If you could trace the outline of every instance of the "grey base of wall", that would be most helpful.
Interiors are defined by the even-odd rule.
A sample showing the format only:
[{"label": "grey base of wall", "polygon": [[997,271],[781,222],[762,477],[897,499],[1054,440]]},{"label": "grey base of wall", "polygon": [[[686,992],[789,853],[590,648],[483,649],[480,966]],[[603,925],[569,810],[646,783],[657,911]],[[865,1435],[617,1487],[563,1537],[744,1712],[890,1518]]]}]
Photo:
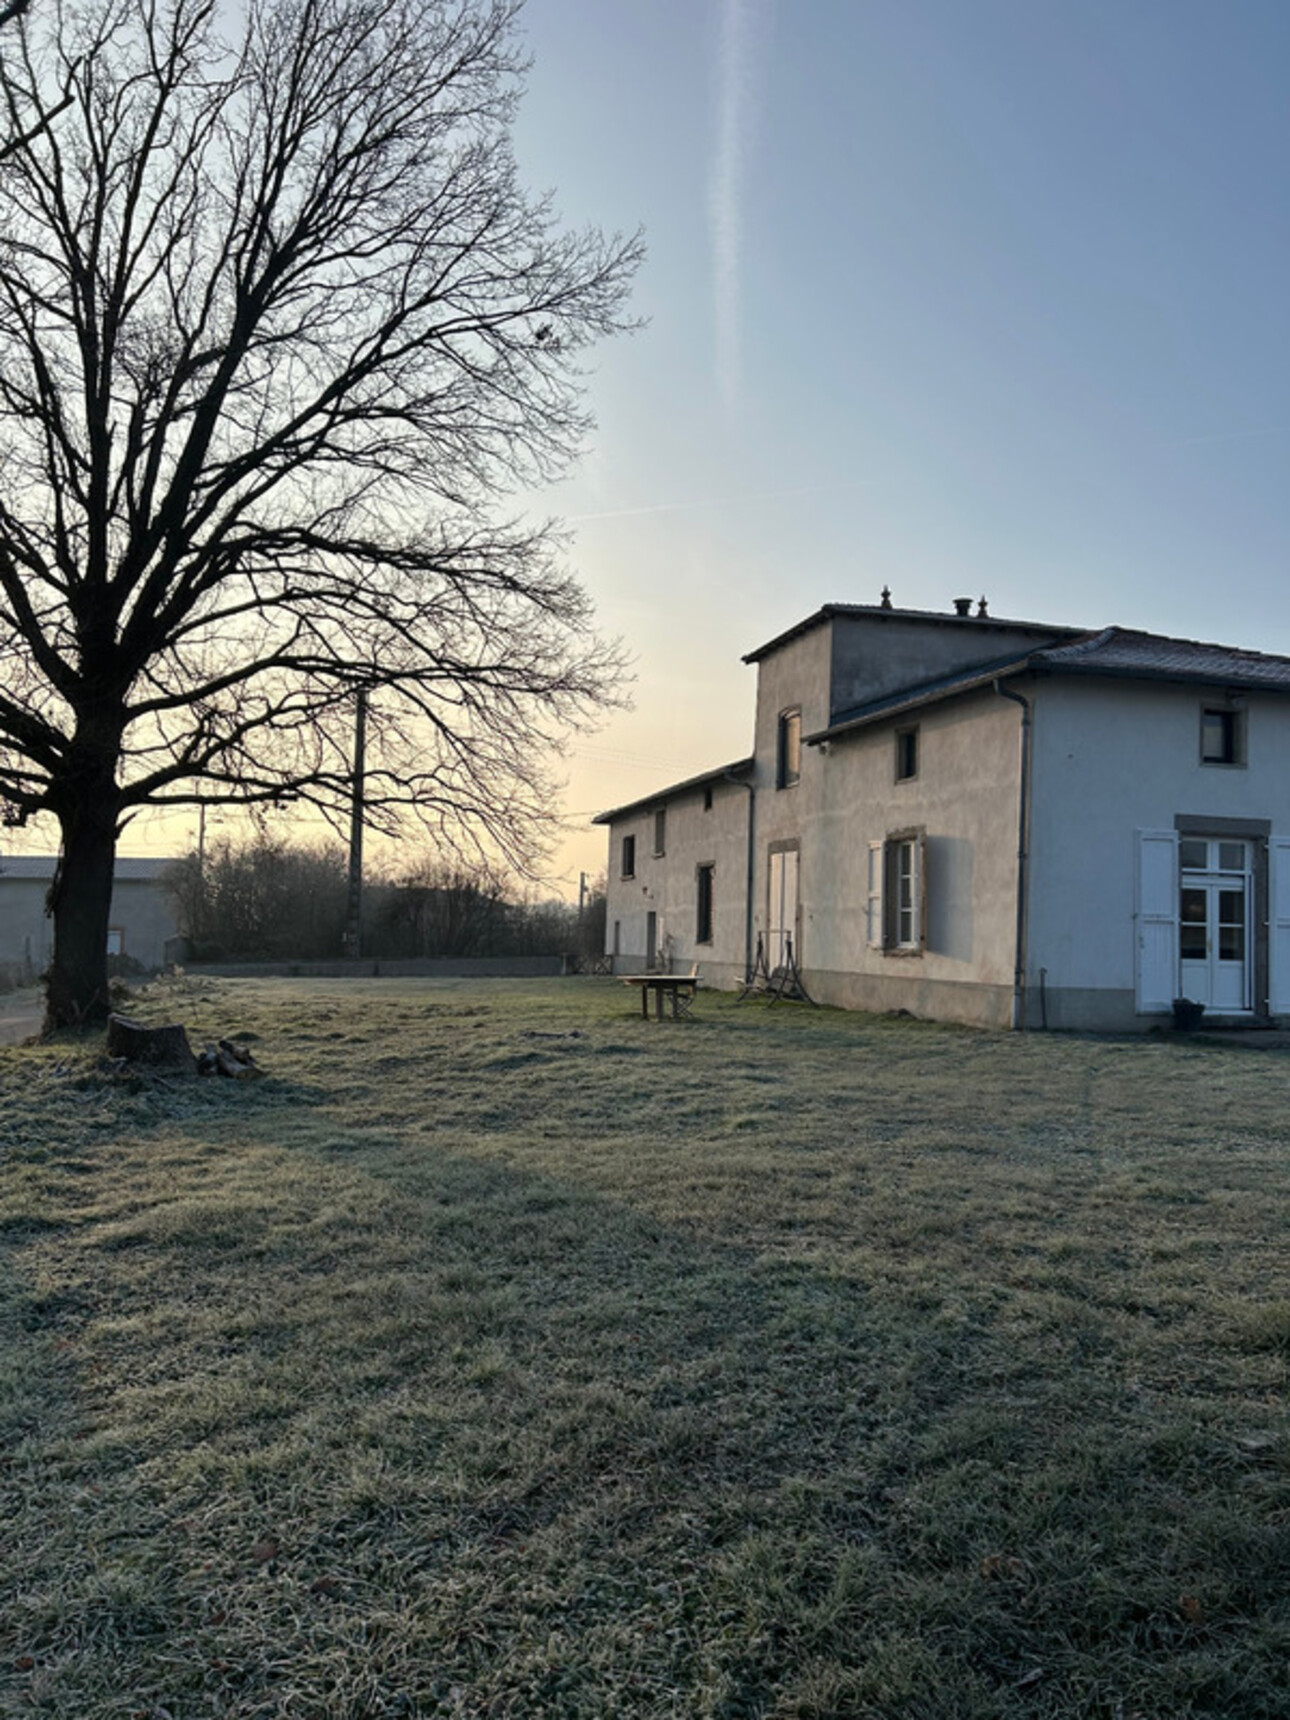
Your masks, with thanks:
[{"label": "grey base of wall", "polygon": [[[1136,1011],[1134,991],[1127,989],[1097,988],[1041,988],[1033,982],[1027,994],[1025,1025],[1031,1029],[1124,1033],[1145,1033],[1175,1027],[1171,1010],[1142,1014]],[[1206,1013],[1201,1023],[1204,1028],[1266,1028],[1274,1024],[1270,1017],[1234,1016]]]},{"label": "grey base of wall", "polygon": [[1172,1026],[1172,1014],[1141,1015],[1136,1012],[1134,991],[1127,989],[1101,988],[1042,988],[1033,981],[1028,989],[1025,1004],[1025,1026],[1030,1029],[1126,1033],[1144,1033],[1163,1026]]},{"label": "grey base of wall", "polygon": [[910,971],[911,963],[901,963],[902,974],[865,975],[808,969],[803,976],[811,996],[817,1003],[875,1013],[903,1011],[921,1019],[945,1021],[996,1028],[1010,1028],[1012,1024],[1013,995],[1010,987],[919,978]]}]

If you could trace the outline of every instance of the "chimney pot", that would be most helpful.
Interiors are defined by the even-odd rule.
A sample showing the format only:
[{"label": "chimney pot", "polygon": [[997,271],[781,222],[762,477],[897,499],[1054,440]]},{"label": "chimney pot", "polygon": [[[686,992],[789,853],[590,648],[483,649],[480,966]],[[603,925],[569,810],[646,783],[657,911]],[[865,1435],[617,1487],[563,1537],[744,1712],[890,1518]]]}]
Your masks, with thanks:
[{"label": "chimney pot", "polygon": [[988,613],[986,596],[982,595],[979,600],[977,611],[978,618],[987,618]]},{"label": "chimney pot", "polygon": [[973,600],[969,597],[958,597],[953,600],[956,614],[960,618],[970,617]]}]

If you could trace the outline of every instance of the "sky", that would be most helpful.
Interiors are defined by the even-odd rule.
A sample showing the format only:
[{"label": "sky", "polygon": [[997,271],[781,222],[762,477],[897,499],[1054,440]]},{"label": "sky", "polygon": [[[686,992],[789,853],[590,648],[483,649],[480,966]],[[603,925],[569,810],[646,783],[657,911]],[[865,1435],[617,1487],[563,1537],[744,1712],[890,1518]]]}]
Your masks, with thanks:
[{"label": "sky", "polygon": [[1097,627],[1116,624],[1290,654],[1290,116],[1290,7],[1281,0],[1081,0],[1080,6],[1009,0],[528,0],[522,22],[533,63],[516,139],[521,168],[573,224],[644,230],[648,249],[634,301],[645,328],[597,353],[588,389],[599,426],[581,467],[541,501],[572,526],[571,564],[634,660],[633,707],[571,749],[565,808],[580,829],[555,859],[563,889],[605,866],[606,839],[588,817],[748,753],[756,673],[741,656],[827,602],[876,602],[887,584],[897,606],[948,611],[955,595],[986,596],[994,615]]},{"label": "sky", "polygon": [[[1290,4],[1277,0],[794,0],[526,0],[521,29],[533,62],[515,136],[521,174],[574,224],[644,233],[648,250],[633,302],[642,330],[597,350],[586,383],[598,425],[581,465],[561,484],[521,505],[561,516],[573,533],[568,562],[633,660],[632,704],[562,758],[570,836],[554,856],[546,887],[576,898],[579,875],[604,869],[607,837],[590,816],[746,755],[751,743],[755,671],[740,658],[826,602],[876,603],[885,584],[899,607],[950,610],[954,596],[986,596],[996,616],[1101,627],[1111,623],[1290,654],[1290,108]],[[148,851],[146,825],[121,850]]]}]

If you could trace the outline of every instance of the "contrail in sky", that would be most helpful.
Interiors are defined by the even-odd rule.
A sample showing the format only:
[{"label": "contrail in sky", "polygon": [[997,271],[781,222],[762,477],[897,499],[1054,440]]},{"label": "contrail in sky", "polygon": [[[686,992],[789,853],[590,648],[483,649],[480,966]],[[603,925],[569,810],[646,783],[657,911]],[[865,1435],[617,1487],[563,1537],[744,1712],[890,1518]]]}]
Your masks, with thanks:
[{"label": "contrail in sky", "polygon": [[716,82],[716,128],[710,191],[713,267],[716,371],[718,386],[727,405],[733,405],[738,392],[741,366],[740,337],[740,290],[742,219],[745,171],[754,124],[753,99],[755,44],[771,0],[719,0]]}]

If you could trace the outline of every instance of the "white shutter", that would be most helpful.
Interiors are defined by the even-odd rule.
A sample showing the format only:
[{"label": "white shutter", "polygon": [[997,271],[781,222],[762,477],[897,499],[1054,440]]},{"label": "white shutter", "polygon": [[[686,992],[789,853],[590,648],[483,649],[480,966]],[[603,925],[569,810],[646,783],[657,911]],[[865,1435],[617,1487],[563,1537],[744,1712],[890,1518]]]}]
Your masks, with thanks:
[{"label": "white shutter", "polygon": [[1274,838],[1269,843],[1270,900],[1269,905],[1269,1010],[1274,1015],[1290,1014],[1290,839]]},{"label": "white shutter", "polygon": [[783,898],[784,888],[783,865],[783,851],[776,851],[769,854],[768,879],[768,948],[767,955],[769,968],[773,972],[783,964]]},{"label": "white shutter", "polygon": [[1136,946],[1136,1007],[1138,1014],[1170,1011],[1178,990],[1178,891],[1177,834],[1172,831],[1138,831],[1137,836]]},{"label": "white shutter", "polygon": [[[798,917],[800,866],[800,852],[794,849],[784,853],[784,892],[783,925],[787,939],[791,941],[790,947],[792,956],[800,967],[801,953],[799,946]],[[788,948],[783,959],[788,960]]]},{"label": "white shutter", "polygon": [[883,901],[884,841],[870,841],[868,848],[867,911],[867,940],[869,947],[881,950],[884,946]]}]

